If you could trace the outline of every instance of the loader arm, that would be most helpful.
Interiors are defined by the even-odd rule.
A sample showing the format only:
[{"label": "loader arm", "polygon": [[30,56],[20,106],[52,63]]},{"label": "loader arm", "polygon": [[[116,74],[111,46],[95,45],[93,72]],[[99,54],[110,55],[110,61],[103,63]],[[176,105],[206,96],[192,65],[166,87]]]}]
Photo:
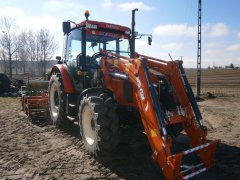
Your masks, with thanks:
[{"label": "loader arm", "polygon": [[[182,66],[182,61],[173,61],[169,62],[137,54],[138,58],[134,59],[127,58],[119,55],[103,51],[106,56],[102,58],[101,65],[103,72],[105,85],[107,86],[111,83],[111,79],[109,65],[114,67],[114,73],[127,79],[134,85],[133,94],[135,101],[140,113],[143,126],[153,153],[152,158],[161,166],[164,176],[168,179],[187,179],[206,170],[214,165],[214,161],[213,159],[218,141],[208,142],[206,138],[207,132],[206,128],[203,126],[200,112],[197,105],[196,101],[192,98],[193,94],[185,76]],[[178,102],[177,113],[173,110],[168,116],[164,111],[158,97],[157,92],[153,84],[159,74],[164,75],[172,84],[174,95]],[[189,139],[189,144],[192,149],[187,150],[173,155],[171,151],[172,139],[168,134],[166,130],[167,125],[175,124],[180,123]],[[182,164],[182,157],[191,153],[196,153],[202,163],[189,167]]]}]

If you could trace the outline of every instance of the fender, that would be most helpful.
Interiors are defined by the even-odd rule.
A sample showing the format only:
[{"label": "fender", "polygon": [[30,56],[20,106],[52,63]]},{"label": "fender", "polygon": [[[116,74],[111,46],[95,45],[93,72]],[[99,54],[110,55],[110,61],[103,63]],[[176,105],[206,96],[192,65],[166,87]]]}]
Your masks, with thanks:
[{"label": "fender", "polygon": [[56,71],[60,72],[62,77],[64,86],[64,90],[65,92],[71,94],[69,93],[73,93],[75,92],[75,88],[71,77],[69,73],[66,65],[64,64],[57,64],[55,65],[54,65],[51,71],[51,74]]}]

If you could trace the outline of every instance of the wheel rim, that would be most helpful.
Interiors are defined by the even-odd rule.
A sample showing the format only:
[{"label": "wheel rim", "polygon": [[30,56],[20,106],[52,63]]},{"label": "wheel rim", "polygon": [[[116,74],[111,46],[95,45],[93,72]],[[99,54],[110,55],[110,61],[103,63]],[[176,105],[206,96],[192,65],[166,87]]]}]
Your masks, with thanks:
[{"label": "wheel rim", "polygon": [[95,125],[92,115],[91,107],[89,105],[85,105],[82,110],[82,123],[83,133],[88,144],[90,145],[94,144],[96,138]]},{"label": "wheel rim", "polygon": [[58,92],[57,84],[54,81],[51,86],[50,93],[50,101],[51,113],[54,119],[56,119],[58,116],[59,111],[60,103]]}]

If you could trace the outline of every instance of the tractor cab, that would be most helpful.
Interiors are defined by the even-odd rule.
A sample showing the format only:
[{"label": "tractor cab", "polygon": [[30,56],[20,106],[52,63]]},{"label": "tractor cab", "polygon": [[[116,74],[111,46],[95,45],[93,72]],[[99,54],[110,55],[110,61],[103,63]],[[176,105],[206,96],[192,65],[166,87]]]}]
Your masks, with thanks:
[{"label": "tractor cab", "polygon": [[78,24],[71,24],[71,22],[63,22],[63,31],[65,35],[64,46],[64,51],[63,58],[68,65],[76,67],[84,71],[88,69],[92,69],[97,68],[98,64],[98,60],[102,55],[100,52],[101,50],[110,51],[114,53],[119,54],[126,56],[130,56],[130,50],[129,46],[130,32],[131,32],[130,28],[118,25],[107,23],[95,21],[90,21],[88,19]]},{"label": "tractor cab", "polygon": [[131,32],[130,28],[123,26],[103,22],[88,20],[89,12],[85,12],[86,20],[77,24],[71,21],[63,22],[64,42],[63,60],[66,64],[74,82],[75,88],[77,91],[81,91],[85,89],[93,86],[91,83],[94,77],[100,68],[99,62],[100,58],[104,56],[103,51],[109,51],[113,53],[121,55],[130,57],[130,38]]}]

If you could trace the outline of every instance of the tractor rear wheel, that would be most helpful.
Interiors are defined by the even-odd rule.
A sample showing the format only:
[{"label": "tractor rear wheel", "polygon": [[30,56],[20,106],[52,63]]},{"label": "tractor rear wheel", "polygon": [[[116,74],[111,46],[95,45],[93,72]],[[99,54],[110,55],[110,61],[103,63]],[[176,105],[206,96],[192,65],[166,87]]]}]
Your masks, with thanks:
[{"label": "tractor rear wheel", "polygon": [[49,105],[49,111],[52,122],[58,129],[66,120],[66,115],[65,111],[66,107],[65,96],[66,96],[64,90],[63,82],[61,76],[61,74],[57,73],[59,74],[53,74],[51,77],[49,84],[49,91],[48,89],[49,95],[49,99],[48,97]]},{"label": "tractor rear wheel", "polygon": [[116,113],[116,109],[114,106],[114,102],[112,97],[104,93],[104,94],[94,96],[94,95],[85,96],[81,101],[79,108],[79,121],[80,133],[85,146],[86,150],[95,155],[105,155],[110,153],[114,151],[119,141],[119,127],[118,118]]}]

